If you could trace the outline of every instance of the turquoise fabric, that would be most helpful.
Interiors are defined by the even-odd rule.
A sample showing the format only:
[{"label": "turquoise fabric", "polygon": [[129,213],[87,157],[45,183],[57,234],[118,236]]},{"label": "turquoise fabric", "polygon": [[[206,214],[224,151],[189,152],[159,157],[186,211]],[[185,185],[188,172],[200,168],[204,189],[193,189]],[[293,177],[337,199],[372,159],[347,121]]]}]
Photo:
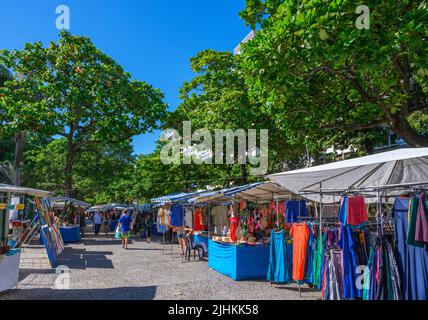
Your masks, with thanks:
[{"label": "turquoise fabric", "polygon": [[276,283],[290,283],[290,275],[288,271],[287,250],[285,240],[285,232],[283,231],[278,232],[272,231],[271,235],[270,246],[270,251],[269,266],[267,274],[267,280]]},{"label": "turquoise fabric", "polygon": [[313,276],[312,280],[312,284],[315,286],[319,286],[321,282],[322,263],[323,257],[324,246],[323,245],[323,239],[322,234],[320,229],[318,232],[317,242],[314,254],[313,266],[312,274]]}]

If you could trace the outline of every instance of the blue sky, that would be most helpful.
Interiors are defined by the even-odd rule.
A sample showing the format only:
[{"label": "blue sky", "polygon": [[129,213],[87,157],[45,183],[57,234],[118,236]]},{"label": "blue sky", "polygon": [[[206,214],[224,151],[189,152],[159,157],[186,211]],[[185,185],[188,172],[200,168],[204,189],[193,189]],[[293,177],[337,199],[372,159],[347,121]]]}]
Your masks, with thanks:
[{"label": "blue sky", "polygon": [[[190,80],[193,76],[189,66],[189,59],[200,51],[208,48],[231,51],[250,30],[239,17],[239,11],[245,7],[245,0],[178,0],[172,1],[120,0],[26,0],[12,1],[0,0],[0,49],[21,49],[26,42],[41,41],[45,44],[57,38],[58,34],[55,24],[57,16],[55,12],[57,5],[67,5],[71,12],[71,33],[89,36],[98,47],[117,61],[136,79],[143,80],[162,90],[172,111],[179,105],[178,89],[184,81]],[[134,149],[137,154],[151,152],[160,133],[156,132],[152,134],[145,134],[134,138]]]}]

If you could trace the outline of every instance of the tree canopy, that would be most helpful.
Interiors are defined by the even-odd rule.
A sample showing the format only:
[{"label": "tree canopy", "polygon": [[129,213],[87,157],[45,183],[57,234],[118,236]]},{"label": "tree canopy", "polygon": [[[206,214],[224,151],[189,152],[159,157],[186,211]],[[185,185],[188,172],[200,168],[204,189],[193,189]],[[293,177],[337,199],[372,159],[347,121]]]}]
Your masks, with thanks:
[{"label": "tree canopy", "polygon": [[342,135],[347,134],[349,139],[370,129],[388,128],[401,137],[411,146],[428,146],[428,137],[422,127],[415,126],[415,121],[411,119],[415,112],[426,113],[428,97],[428,61],[427,28],[428,14],[426,1],[386,1],[369,3],[370,13],[370,29],[359,29],[355,26],[357,17],[355,1],[339,0],[325,2],[316,0],[302,1],[256,1],[247,1],[247,8],[240,14],[251,25],[261,24],[261,29],[252,40],[244,46],[241,66],[252,98],[277,117],[288,127],[288,135],[301,141],[308,136],[316,143],[330,139],[338,133]]},{"label": "tree canopy", "polygon": [[5,50],[0,51],[0,63],[13,72],[14,80],[7,83],[0,91],[0,123],[11,131],[30,131],[62,136],[67,140],[64,165],[65,173],[64,182],[67,196],[73,196],[72,180],[74,157],[86,145],[99,143],[104,141],[115,142],[129,139],[133,136],[155,128],[163,116],[166,108],[162,93],[145,82],[132,80],[130,74],[124,71],[122,67],[96,47],[87,37],[73,35],[67,32],[62,32],[57,42],[51,42],[46,48],[39,42],[26,44],[24,49],[11,51]]}]

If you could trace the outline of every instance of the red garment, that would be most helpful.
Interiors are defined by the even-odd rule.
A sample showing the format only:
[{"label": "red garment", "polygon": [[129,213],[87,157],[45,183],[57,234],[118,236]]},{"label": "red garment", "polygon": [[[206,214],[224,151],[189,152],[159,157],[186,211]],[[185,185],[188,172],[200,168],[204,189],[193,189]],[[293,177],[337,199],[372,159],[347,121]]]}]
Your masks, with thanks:
[{"label": "red garment", "polygon": [[363,196],[351,196],[353,197],[348,197],[347,206],[348,204],[347,217],[347,222],[346,220],[347,225],[353,225],[355,226],[360,225],[366,222],[368,222],[368,214],[367,210]]},{"label": "red garment", "polygon": [[304,279],[304,272],[306,260],[306,254],[307,246],[310,234],[310,230],[306,223],[294,223],[290,231],[290,233],[293,239],[293,271],[292,276],[293,280],[300,281]]},{"label": "red garment", "polygon": [[284,218],[285,220],[285,215],[286,211],[285,206],[285,201],[282,201],[278,203],[278,207],[279,215],[282,215]]},{"label": "red garment", "polygon": [[204,225],[201,224],[201,215],[202,213],[200,208],[195,208],[194,213],[194,224],[193,229],[197,231],[200,231],[204,230]]},{"label": "red garment", "polygon": [[230,219],[229,217],[230,223],[230,237],[232,241],[237,241],[236,232],[237,229],[239,224],[239,218],[237,217],[231,217]]}]

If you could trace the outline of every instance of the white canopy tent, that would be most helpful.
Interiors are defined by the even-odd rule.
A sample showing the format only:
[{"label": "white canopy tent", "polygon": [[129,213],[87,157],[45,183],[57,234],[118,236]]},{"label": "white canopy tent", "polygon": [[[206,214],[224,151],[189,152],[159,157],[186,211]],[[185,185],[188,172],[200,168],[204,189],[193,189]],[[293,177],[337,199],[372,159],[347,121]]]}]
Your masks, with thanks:
[{"label": "white canopy tent", "polygon": [[268,181],[257,186],[253,188],[246,190],[240,192],[235,195],[236,197],[251,201],[262,202],[270,201],[275,199],[275,197],[280,197],[295,196],[295,194],[276,183]]},{"label": "white canopy tent", "polygon": [[53,195],[53,193],[49,191],[40,190],[36,189],[21,187],[19,187],[11,185],[4,184],[0,184],[0,192],[10,193],[25,194],[33,196],[44,197],[49,197]]},{"label": "white canopy tent", "polygon": [[[268,175],[267,178],[296,194],[303,194],[306,199],[313,201],[320,202],[321,198],[320,193],[323,193],[322,198],[322,203],[333,203],[339,201],[340,197],[332,195],[335,193],[339,194],[348,190],[360,190],[369,195],[376,195],[376,189],[381,190],[391,189],[401,187],[403,191],[405,187],[428,185],[428,148],[405,148],[358,158],[347,160],[291,171]],[[402,192],[397,189],[397,193]],[[390,190],[387,194],[391,195]]]},{"label": "white canopy tent", "polygon": [[279,196],[293,196],[294,194],[276,183],[268,181],[269,182],[258,182],[236,187],[228,188],[215,191],[211,191],[203,193],[193,198],[189,199],[189,203],[195,204],[208,203],[227,203],[234,199],[244,199],[257,202],[264,202],[272,200]]},{"label": "white canopy tent", "polygon": [[72,203],[74,206],[83,208],[87,208],[91,206],[89,203],[79,200],[67,197],[61,196],[57,196],[59,197],[53,197],[49,198],[50,204],[51,202],[52,207],[58,207],[62,208],[65,207],[66,203]]}]

